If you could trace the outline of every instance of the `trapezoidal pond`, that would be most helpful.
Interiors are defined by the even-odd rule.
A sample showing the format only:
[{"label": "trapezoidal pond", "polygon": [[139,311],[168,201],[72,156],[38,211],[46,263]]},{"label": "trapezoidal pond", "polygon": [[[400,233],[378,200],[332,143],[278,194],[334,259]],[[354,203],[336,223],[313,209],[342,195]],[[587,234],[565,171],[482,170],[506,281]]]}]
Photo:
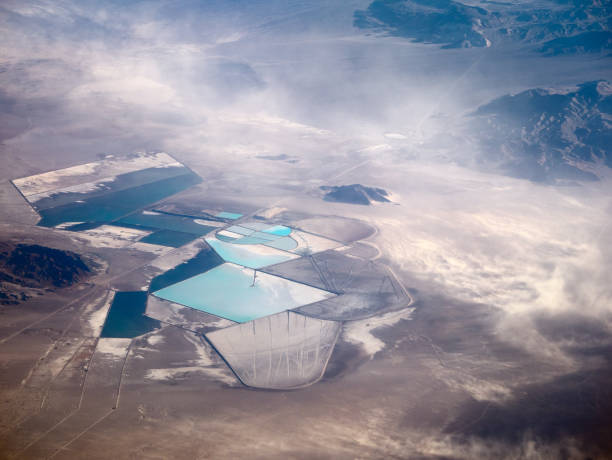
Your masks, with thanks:
[{"label": "trapezoidal pond", "polygon": [[324,372],[340,331],[342,322],[319,320],[288,311],[255,320],[251,323],[234,325],[226,328],[207,333],[206,336],[236,374],[243,384],[256,388],[281,389],[291,389],[298,388],[314,383],[320,379]]},{"label": "trapezoidal pond", "polygon": [[[252,268],[260,268],[270,265],[276,264],[301,256],[308,255],[342,246],[341,242],[322,237],[282,225],[259,222],[243,222],[238,225],[233,225],[216,232],[216,239],[211,237],[207,240],[226,261],[240,264]],[[240,249],[230,245],[245,246],[251,247]]]},{"label": "trapezoidal pond", "polygon": [[245,322],[330,298],[336,294],[321,289],[229,263],[225,263],[204,273],[154,292],[156,297],[180,304],[240,323]]},{"label": "trapezoidal pond", "polygon": [[226,242],[209,236],[206,241],[225,261],[251,268],[257,269],[294,259],[299,257],[298,255],[266,246],[256,242],[253,244],[235,244],[231,242]]}]

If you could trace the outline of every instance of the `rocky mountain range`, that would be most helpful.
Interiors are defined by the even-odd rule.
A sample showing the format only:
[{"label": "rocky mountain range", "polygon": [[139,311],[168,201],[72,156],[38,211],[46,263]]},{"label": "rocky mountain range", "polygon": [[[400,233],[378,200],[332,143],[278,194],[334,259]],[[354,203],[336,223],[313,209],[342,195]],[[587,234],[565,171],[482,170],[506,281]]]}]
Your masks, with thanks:
[{"label": "rocky mountain range", "polygon": [[478,108],[472,117],[472,126],[482,150],[479,160],[483,165],[495,166],[510,175],[537,181],[572,180],[597,180],[596,170],[598,165],[612,166],[612,156],[610,149],[612,142],[612,86],[607,81],[592,81],[581,84],[575,88],[563,91],[548,89],[531,89],[517,94],[500,97]]},{"label": "rocky mountain range", "polygon": [[79,255],[70,251],[65,251],[38,245],[0,243],[0,304],[15,304],[27,299],[34,293],[47,289],[67,287],[87,277],[92,270]]},{"label": "rocky mountain range", "polygon": [[530,5],[517,3],[486,1],[474,2],[462,2],[451,0],[375,0],[364,10],[357,10],[354,15],[354,24],[357,28],[375,33],[406,38],[416,42],[435,44],[447,48],[487,47],[508,44],[526,45],[535,51],[550,55],[581,53],[609,53],[612,48],[612,7],[609,2],[598,0],[556,0]]}]

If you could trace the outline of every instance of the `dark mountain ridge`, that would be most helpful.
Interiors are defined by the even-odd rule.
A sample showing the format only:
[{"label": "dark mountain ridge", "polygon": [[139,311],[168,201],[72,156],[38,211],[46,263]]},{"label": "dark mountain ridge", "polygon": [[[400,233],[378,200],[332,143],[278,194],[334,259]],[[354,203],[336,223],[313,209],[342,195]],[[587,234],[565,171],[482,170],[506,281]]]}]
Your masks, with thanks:
[{"label": "dark mountain ridge", "polygon": [[91,274],[92,270],[77,253],[37,245],[0,243],[0,304],[14,304],[31,297],[27,292],[31,290],[61,288],[72,285],[86,278]]},{"label": "dark mountain ridge", "polygon": [[588,53],[609,53],[612,49],[612,4],[599,0],[554,0],[534,5],[487,1],[475,2],[463,2],[452,0],[374,0],[366,10],[357,10],[354,14],[354,26],[360,29],[382,34],[406,38],[412,41],[439,45],[443,48],[463,48],[495,46],[506,43],[517,43],[531,47],[534,51],[549,55]]}]

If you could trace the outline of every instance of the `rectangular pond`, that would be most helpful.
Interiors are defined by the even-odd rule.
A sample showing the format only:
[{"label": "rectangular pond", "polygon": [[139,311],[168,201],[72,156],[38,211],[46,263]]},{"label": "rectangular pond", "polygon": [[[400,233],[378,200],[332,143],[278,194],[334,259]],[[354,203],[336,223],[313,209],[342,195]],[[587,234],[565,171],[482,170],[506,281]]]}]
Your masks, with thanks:
[{"label": "rectangular pond", "polygon": [[144,243],[160,245],[177,248],[186,244],[194,240],[197,236],[191,233],[188,233],[170,230],[158,230],[146,236],[139,240],[140,242]]},{"label": "rectangular pond", "polygon": [[184,190],[202,180],[193,173],[189,172],[185,174],[130,188],[84,198],[74,202],[46,209],[40,210],[41,219],[38,223],[39,226],[52,227],[68,222],[93,222],[108,223],[162,199]]},{"label": "rectangular pond", "polygon": [[145,316],[144,315],[146,307],[147,295],[147,291],[125,291],[121,292],[116,292],[101,333],[101,338],[132,338],[149,332],[156,329],[160,328],[160,322]]},{"label": "rectangular pond", "polygon": [[216,214],[216,217],[223,218],[223,219],[236,220],[242,217],[243,215],[244,214],[223,211]]},{"label": "rectangular pond", "polygon": [[192,218],[165,214],[149,211],[140,211],[124,217],[116,221],[115,224],[160,230],[165,230],[186,233],[190,233],[196,236],[202,236],[217,228],[217,227],[207,225],[201,220]]},{"label": "rectangular pond", "polygon": [[27,198],[37,210],[41,210],[55,207],[75,202],[82,200],[104,195],[156,182],[174,177],[187,175],[192,172],[187,168],[182,166],[176,166],[174,167],[168,167],[150,168],[143,170],[130,172],[95,182],[85,183],[48,192],[38,195],[33,195]]}]

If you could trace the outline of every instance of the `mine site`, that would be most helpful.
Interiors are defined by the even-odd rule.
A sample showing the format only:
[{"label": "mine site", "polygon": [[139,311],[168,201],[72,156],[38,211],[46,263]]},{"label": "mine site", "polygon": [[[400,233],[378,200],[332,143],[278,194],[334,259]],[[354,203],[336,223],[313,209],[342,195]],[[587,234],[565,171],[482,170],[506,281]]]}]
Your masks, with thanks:
[{"label": "mine site", "polygon": [[612,85],[612,7],[599,0],[494,2],[481,0],[216,0],[212,1],[4,0],[0,4],[0,459],[194,459],[444,459],[575,460],[612,458]]},{"label": "mine site", "polygon": [[[120,408],[121,397],[137,381],[156,386],[203,380],[221,389],[295,390],[317,384],[324,376],[339,339],[354,345],[344,329],[381,327],[411,317],[413,298],[388,266],[382,262],[376,245],[368,240],[376,231],[369,223],[355,219],[306,214],[279,207],[255,209],[252,203],[197,201],[180,193],[201,182],[201,177],[166,153],[142,153],[119,158],[113,155],[94,162],[16,179],[8,182],[39,217],[35,240],[51,241],[61,249],[48,249],[42,245],[18,243],[23,236],[16,230],[4,253],[9,255],[5,280],[16,256],[30,262],[42,258],[66,271],[41,272],[38,268],[21,276],[33,282],[18,298],[3,297],[10,318],[1,338],[4,349],[27,347],[36,358],[21,378],[20,387],[30,389],[39,400],[15,400],[11,410],[24,413],[10,447],[35,456],[69,454],[69,447],[84,430],[92,429]],[[37,296],[54,296],[42,311]],[[352,200],[353,196],[345,191],[338,198]],[[359,185],[355,194],[364,193]]]}]

